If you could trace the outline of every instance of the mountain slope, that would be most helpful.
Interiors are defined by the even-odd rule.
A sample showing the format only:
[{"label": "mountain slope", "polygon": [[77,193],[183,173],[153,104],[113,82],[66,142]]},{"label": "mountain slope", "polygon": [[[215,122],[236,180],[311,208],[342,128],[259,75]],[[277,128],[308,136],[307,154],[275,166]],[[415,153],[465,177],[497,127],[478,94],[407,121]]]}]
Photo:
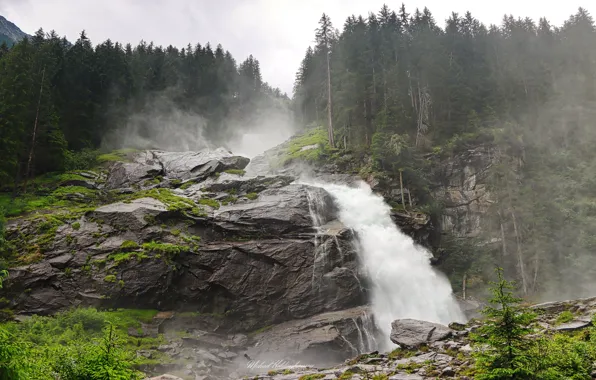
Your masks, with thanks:
[{"label": "mountain slope", "polygon": [[0,43],[5,42],[10,45],[11,45],[19,41],[28,35],[25,33],[18,27],[13,23],[7,20],[7,19],[0,15]]}]

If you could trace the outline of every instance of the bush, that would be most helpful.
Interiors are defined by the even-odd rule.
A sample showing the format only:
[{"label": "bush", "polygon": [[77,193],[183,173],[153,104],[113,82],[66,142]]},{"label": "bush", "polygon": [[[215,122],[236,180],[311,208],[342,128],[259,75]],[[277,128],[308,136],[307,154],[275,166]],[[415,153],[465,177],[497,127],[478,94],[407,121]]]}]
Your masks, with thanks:
[{"label": "bush", "polygon": [[65,155],[65,168],[67,171],[74,170],[80,170],[91,169],[97,165],[97,158],[99,155],[99,151],[90,149],[83,149],[82,151],[76,152],[71,151],[67,151]]}]

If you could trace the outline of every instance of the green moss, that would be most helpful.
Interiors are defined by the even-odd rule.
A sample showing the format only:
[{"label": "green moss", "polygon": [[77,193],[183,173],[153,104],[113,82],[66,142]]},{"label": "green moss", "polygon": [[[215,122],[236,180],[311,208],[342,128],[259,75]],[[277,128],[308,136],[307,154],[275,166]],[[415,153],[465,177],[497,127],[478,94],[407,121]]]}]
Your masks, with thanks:
[{"label": "green moss", "polygon": [[72,224],[71,227],[75,230],[79,230],[81,226],[79,222],[76,222]]},{"label": "green moss", "polygon": [[144,252],[116,252],[118,253],[113,253],[108,256],[108,260],[110,260],[116,265],[120,265],[121,263],[130,261],[134,259],[138,261],[142,261],[143,259],[147,259],[150,257]]},{"label": "green moss", "polygon": [[104,277],[104,282],[112,283],[116,282],[116,276],[112,274],[110,275],[108,275]]},{"label": "green moss", "polygon": [[246,170],[236,169],[228,169],[224,171],[226,173],[235,175],[244,176],[246,172],[244,171]]},{"label": "green moss", "polygon": [[75,194],[80,194],[87,198],[96,198],[96,191],[80,186],[66,186],[64,187],[60,187],[53,191],[52,195],[58,199],[62,199],[67,198]]},{"label": "green moss", "polygon": [[[287,147],[284,151],[281,160],[282,161],[278,163],[283,166],[291,161],[298,160],[309,162],[319,162],[325,154],[330,150],[328,139],[327,130],[322,127],[311,129],[302,134],[295,137],[290,140]],[[309,149],[303,150],[304,147],[315,146]]]},{"label": "green moss", "polygon": [[160,179],[156,178],[152,178],[154,179],[149,179],[144,181],[143,184],[144,186],[148,186],[157,185],[161,182]]},{"label": "green moss", "polygon": [[181,234],[181,230],[177,229],[174,229],[170,231],[173,236],[179,236]]},{"label": "green moss", "polygon": [[573,313],[567,310],[559,314],[556,320],[555,324],[559,325],[560,324],[567,323],[573,320],[575,318],[574,317]]},{"label": "green moss", "polygon": [[326,378],[324,374],[307,374],[309,375],[304,375],[300,377],[299,376],[299,380],[313,380]]},{"label": "green moss", "polygon": [[193,179],[182,184],[179,188],[183,190],[185,190],[191,186],[197,183]]},{"label": "green moss", "polygon": [[235,196],[230,195],[222,200],[221,203],[223,205],[227,205],[231,203],[233,204],[237,202],[238,198]]},{"label": "green moss", "polygon": [[219,202],[213,199],[207,198],[201,198],[198,202],[199,204],[206,205],[215,209],[219,209],[220,207],[220,206]]},{"label": "green moss", "polygon": [[121,250],[135,250],[139,248],[139,246],[136,242],[128,240],[127,240],[123,242],[120,247]]},{"label": "green moss", "polygon": [[152,241],[153,242],[145,243],[141,246],[145,251],[157,254],[166,255],[169,257],[173,257],[181,253],[181,252],[190,251],[190,248],[186,246],[182,246],[168,243],[159,243]]},{"label": "green moss", "polygon": [[138,149],[123,149],[117,150],[112,152],[100,155],[96,159],[98,163],[115,162],[119,161],[122,162],[129,162],[130,160],[128,157],[133,153],[138,152]]},{"label": "green moss", "polygon": [[160,201],[166,205],[170,211],[176,211],[187,212],[199,216],[203,213],[201,209],[197,207],[196,203],[190,199],[176,195],[169,189],[151,189],[145,190],[138,191],[131,195],[124,198],[130,200],[138,199],[148,197],[153,198]]},{"label": "green moss", "polygon": [[244,196],[250,200],[254,200],[258,198],[258,194],[253,192],[252,193],[248,193]]},{"label": "green moss", "polygon": [[178,179],[174,179],[169,182],[174,186],[177,187],[182,183],[182,181]]}]

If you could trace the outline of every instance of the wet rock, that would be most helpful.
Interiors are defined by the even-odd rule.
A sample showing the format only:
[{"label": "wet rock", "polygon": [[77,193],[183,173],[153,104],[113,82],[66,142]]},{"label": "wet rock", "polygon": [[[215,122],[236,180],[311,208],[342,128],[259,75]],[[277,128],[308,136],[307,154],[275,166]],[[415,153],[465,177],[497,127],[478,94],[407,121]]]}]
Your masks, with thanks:
[{"label": "wet rock", "polygon": [[130,203],[120,202],[99,207],[90,213],[88,217],[94,218],[114,226],[126,229],[140,229],[150,224],[150,218],[155,218],[156,216],[168,213],[167,208],[162,202],[153,198],[141,198],[128,202]]},{"label": "wet rock", "polygon": [[392,329],[390,338],[392,342],[404,347],[414,348],[437,341],[445,339],[452,335],[453,331],[446,326],[439,324],[418,320],[410,319],[401,319],[392,322]]},{"label": "wet rock", "polygon": [[[302,320],[296,320],[283,323],[255,336],[256,344],[247,351],[250,359],[257,360],[261,357],[265,357],[270,360],[289,358],[294,362],[298,361],[305,365],[323,365],[342,361],[355,354],[353,344],[349,342],[350,337],[358,337],[358,329],[362,330],[361,326],[357,325],[357,320],[367,313],[367,309],[363,307],[321,314]],[[370,335],[374,338],[375,331],[369,331]]]},{"label": "wet rock", "polygon": [[450,377],[451,376],[455,376],[455,372],[452,367],[448,367],[450,366],[446,367],[441,371],[441,376],[446,376]]},{"label": "wet rock", "polygon": [[574,321],[566,323],[560,325],[555,327],[555,330],[560,331],[573,331],[581,329],[588,327],[592,324],[591,321],[587,320],[589,321]]},{"label": "wet rock", "polygon": [[229,169],[244,169],[248,164],[250,160],[246,157],[236,156],[222,148],[212,151],[190,152],[172,152],[152,151],[153,156],[161,165],[163,169],[164,175],[171,179],[184,180],[192,178],[203,179],[215,173],[222,172]]},{"label": "wet rock", "polygon": [[147,380],[183,380],[182,378],[175,376],[167,374],[165,374],[160,376],[144,379]]},{"label": "wet rock", "polygon": [[143,181],[163,174],[163,169],[161,163],[156,159],[151,151],[144,151],[133,155],[133,162],[116,162],[112,164],[106,182],[106,188],[111,189],[123,188],[138,184]]}]

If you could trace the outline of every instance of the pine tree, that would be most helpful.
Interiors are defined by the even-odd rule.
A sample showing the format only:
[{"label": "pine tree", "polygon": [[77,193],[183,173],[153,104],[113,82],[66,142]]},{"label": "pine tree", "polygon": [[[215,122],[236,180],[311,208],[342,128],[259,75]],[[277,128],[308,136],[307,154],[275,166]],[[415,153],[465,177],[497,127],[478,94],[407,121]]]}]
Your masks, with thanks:
[{"label": "pine tree", "polygon": [[333,27],[330,19],[324,12],[319,22],[319,26],[316,31],[316,40],[318,48],[321,49],[326,61],[327,85],[327,102],[328,124],[328,137],[330,148],[335,148],[333,124],[333,110],[331,78],[331,66],[330,62],[331,58],[331,47],[333,39]]},{"label": "pine tree", "polygon": [[475,342],[485,346],[480,350],[476,352],[476,359],[477,379],[529,379],[533,378],[532,368],[533,362],[530,351],[532,343],[527,337],[533,331],[530,325],[536,316],[519,305],[523,300],[513,295],[514,287],[512,283],[504,279],[502,268],[496,268],[497,281],[491,283],[492,298],[489,299],[489,305],[482,312],[487,319],[475,333]]}]

